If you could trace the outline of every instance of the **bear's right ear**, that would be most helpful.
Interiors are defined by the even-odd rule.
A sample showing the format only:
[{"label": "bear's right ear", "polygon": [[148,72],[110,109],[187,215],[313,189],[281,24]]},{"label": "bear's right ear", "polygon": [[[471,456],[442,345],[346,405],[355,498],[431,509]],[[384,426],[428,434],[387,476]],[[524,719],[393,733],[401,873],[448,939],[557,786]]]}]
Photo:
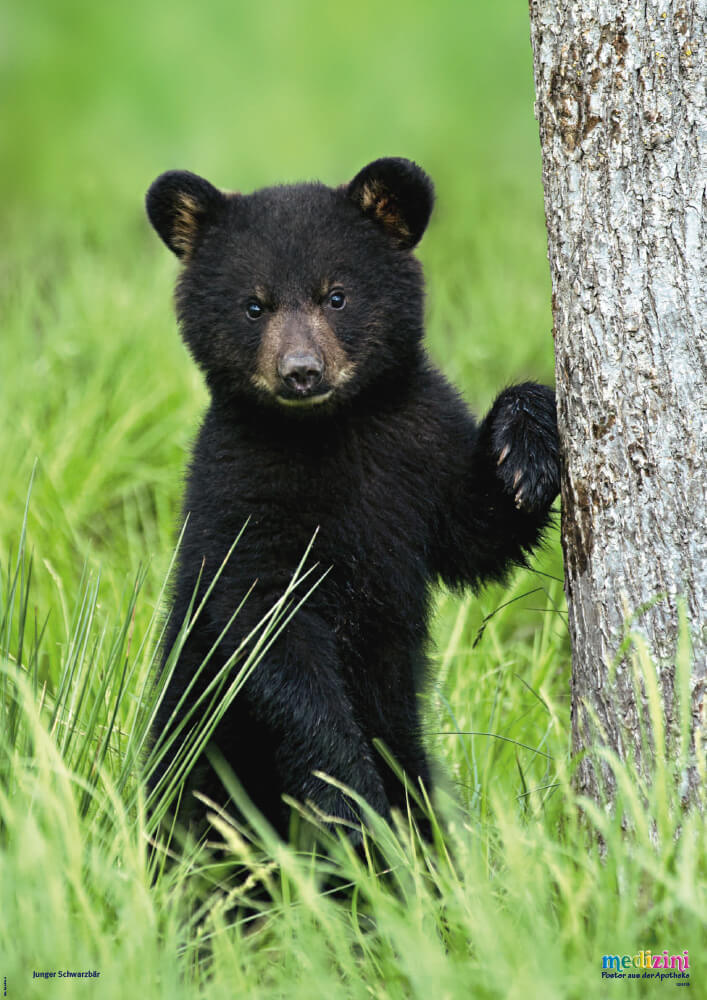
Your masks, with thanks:
[{"label": "bear's right ear", "polygon": [[206,180],[190,172],[173,170],[162,174],[151,185],[146,196],[146,210],[151,223],[168,248],[179,258],[189,258],[200,230],[205,223],[215,218],[226,202],[226,196]]}]

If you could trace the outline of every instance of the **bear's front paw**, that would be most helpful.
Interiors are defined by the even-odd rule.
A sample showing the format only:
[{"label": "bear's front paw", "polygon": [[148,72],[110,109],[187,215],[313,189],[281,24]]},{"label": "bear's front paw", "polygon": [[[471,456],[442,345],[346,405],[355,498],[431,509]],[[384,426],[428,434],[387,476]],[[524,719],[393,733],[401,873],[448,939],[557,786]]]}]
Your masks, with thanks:
[{"label": "bear's front paw", "polygon": [[491,458],[504,492],[512,497],[517,509],[534,513],[544,513],[550,507],[560,488],[560,463],[554,392],[547,387],[532,382],[506,389],[499,395],[487,419],[490,435]]}]

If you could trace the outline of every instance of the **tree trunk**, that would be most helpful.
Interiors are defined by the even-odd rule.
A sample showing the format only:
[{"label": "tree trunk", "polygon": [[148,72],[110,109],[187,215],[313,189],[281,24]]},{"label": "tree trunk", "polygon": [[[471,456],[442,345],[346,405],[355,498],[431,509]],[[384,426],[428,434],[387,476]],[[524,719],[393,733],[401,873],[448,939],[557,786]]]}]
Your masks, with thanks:
[{"label": "tree trunk", "polygon": [[[705,554],[707,403],[706,372],[707,275],[706,271],[707,131],[704,54],[707,37],[706,0],[658,3],[633,0],[529,0],[552,285],[559,427],[564,455],[562,533],[572,647],[572,733],[575,753],[605,741],[622,759],[641,750],[637,706],[622,644],[628,628],[644,635],[659,673],[668,729],[676,723],[673,690],[679,599],[685,599],[693,649],[691,703],[694,731],[705,733],[707,562]],[[600,800],[602,779],[585,757],[577,775],[578,791]]]}]

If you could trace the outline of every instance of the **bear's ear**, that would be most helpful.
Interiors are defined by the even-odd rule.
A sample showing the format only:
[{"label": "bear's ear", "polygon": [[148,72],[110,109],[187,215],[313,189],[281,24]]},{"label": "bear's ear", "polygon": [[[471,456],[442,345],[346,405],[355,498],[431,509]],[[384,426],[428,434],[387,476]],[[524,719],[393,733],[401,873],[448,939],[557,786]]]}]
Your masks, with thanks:
[{"label": "bear's ear", "polygon": [[206,180],[190,172],[173,170],[160,175],[149,188],[146,198],[146,210],[151,223],[164,242],[178,257],[188,259],[193,249],[197,236],[205,223],[216,218],[226,202],[226,196]]},{"label": "bear's ear", "polygon": [[404,247],[412,248],[419,242],[427,226],[434,202],[434,186],[428,175],[412,161],[401,158],[383,158],[372,162],[361,170],[347,187],[347,194],[365,213],[379,224]]}]

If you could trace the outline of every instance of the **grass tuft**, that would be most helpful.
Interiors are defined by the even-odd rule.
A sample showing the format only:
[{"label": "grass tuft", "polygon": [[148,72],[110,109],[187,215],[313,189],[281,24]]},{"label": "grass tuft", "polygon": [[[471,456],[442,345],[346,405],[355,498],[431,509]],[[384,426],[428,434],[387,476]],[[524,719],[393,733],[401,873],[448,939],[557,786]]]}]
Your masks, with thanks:
[{"label": "grass tuft", "polygon": [[[46,639],[29,615],[35,583],[22,535],[12,573],[4,575],[1,599],[0,699],[0,947],[7,979],[29,998],[49,989],[31,970],[101,971],[93,996],[124,997],[126,976],[139,976],[146,997],[295,996],[469,996],[603,996],[602,955],[688,949],[697,977],[706,915],[704,801],[687,811],[680,792],[685,768],[698,767],[702,790],[707,787],[704,752],[683,740],[667,754],[654,668],[639,641],[632,648],[632,668],[644,691],[654,754],[640,771],[603,750],[592,756],[611,772],[617,793],[614,809],[578,798],[572,793],[567,723],[546,675],[550,652],[539,639],[535,680],[518,679],[518,657],[508,653],[497,667],[488,656],[489,692],[466,705],[469,718],[488,716],[484,732],[467,729],[466,718],[454,719],[447,696],[433,692],[440,712],[453,719],[455,748],[445,750],[457,781],[431,805],[425,788],[408,786],[409,795],[431,820],[433,844],[420,840],[412,815],[395,815],[391,826],[348,790],[369,823],[362,851],[355,851],[344,832],[305,809],[309,821],[321,824],[319,845],[286,846],[250,805],[222,760],[212,760],[239,809],[239,819],[205,799],[212,828],[206,843],[182,842],[163,833],[146,811],[144,777],[165,747],[146,750],[145,737],[165,683],[154,683],[159,616],[153,613],[149,639],[134,629],[145,576],[131,582],[113,616],[98,617],[102,584],[89,570],[83,572],[53,694],[36,671]],[[162,816],[180,795],[180,779],[256,662],[306,596],[313,580],[299,574],[212,691],[186,729],[184,748],[152,804]],[[458,610],[449,646],[438,654],[447,666],[446,686],[477,652],[461,644],[477,630]],[[484,643],[495,645],[509,605],[488,620]],[[85,980],[65,981],[61,996],[86,996]],[[683,696],[689,659],[685,645],[675,689]],[[545,641],[556,651],[563,648],[563,632],[548,630]],[[508,733],[535,732],[533,742],[492,730],[502,725]],[[633,996],[643,991],[638,981],[623,984]],[[198,612],[192,608],[180,642]]]}]

